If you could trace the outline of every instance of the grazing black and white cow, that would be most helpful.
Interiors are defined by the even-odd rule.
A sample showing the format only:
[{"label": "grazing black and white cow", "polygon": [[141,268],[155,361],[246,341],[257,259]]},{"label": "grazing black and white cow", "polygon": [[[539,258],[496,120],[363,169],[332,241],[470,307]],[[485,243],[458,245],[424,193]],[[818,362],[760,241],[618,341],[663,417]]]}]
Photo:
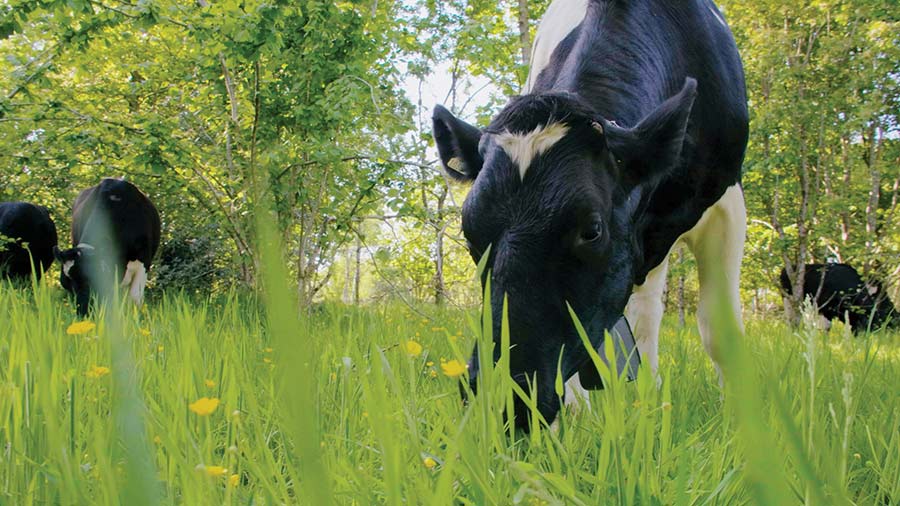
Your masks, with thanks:
[{"label": "grazing black and white cow", "polygon": [[[473,183],[462,210],[462,227],[474,260],[489,250],[495,346],[494,359],[498,360],[502,299],[507,293],[511,339],[511,375],[523,387],[535,375],[539,410],[548,422],[554,419],[561,405],[553,387],[559,363],[564,379],[570,379],[589,361],[565,306],[570,303],[596,346],[624,312],[632,326],[641,356],[655,371],[668,254],[679,239],[687,243],[698,261],[700,288],[698,318],[704,347],[716,363],[716,347],[709,323],[719,295],[741,322],[738,282],[746,229],[746,215],[741,184],[741,167],[748,135],[748,114],[742,65],[732,34],[712,0],[554,0],[540,23],[532,53],[532,64],[523,96],[514,97],[484,130],[465,123],[438,105],[433,114],[434,135],[444,169],[452,178]],[[475,389],[479,366],[476,352],[470,364],[471,386]],[[567,384],[567,402],[577,384],[577,379]],[[517,424],[527,428],[527,417],[517,416]],[[725,290],[718,289],[718,279],[725,279]]]},{"label": "grazing black and white cow", "polygon": [[[846,317],[853,332],[856,333],[885,326],[896,327],[900,321],[900,316],[881,284],[876,281],[866,282],[852,266],[841,263],[829,264],[806,264],[803,282],[803,297],[813,299],[819,312],[828,322],[825,328],[830,328],[831,320],[837,319],[844,321]],[[786,270],[782,269],[780,277],[781,287],[786,294],[793,294],[791,281]]]},{"label": "grazing black and white cow", "polygon": [[99,184],[81,192],[75,201],[72,225],[72,248],[64,251],[55,251],[62,266],[60,280],[63,287],[75,295],[78,313],[82,315],[87,313],[92,291],[96,290],[98,282],[111,283],[119,280],[111,276],[121,276],[121,285],[137,305],[141,303],[149,269],[160,244],[161,227],[159,214],[150,200],[134,185],[124,180],[105,178]]},{"label": "grazing black and white cow", "polygon": [[32,273],[32,264],[35,268],[34,273],[38,281],[54,260],[53,252],[58,240],[56,228],[47,208],[29,203],[21,202],[1,202],[0,207],[0,276],[12,279],[28,279]]}]

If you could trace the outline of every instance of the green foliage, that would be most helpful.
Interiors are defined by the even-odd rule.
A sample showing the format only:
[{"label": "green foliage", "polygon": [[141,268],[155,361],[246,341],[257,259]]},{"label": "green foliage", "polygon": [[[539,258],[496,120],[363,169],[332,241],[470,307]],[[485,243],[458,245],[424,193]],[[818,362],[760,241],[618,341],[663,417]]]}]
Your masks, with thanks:
[{"label": "green foliage", "polygon": [[786,5],[781,2],[729,0],[723,3],[745,65],[751,116],[751,132],[743,181],[751,222],[745,266],[745,286],[778,288],[777,277],[781,267],[829,259],[847,261],[866,273],[887,277],[900,261],[900,238],[896,233],[897,183],[900,179],[900,145],[897,128],[900,123],[900,37],[900,4],[878,0],[857,2],[807,1]]}]

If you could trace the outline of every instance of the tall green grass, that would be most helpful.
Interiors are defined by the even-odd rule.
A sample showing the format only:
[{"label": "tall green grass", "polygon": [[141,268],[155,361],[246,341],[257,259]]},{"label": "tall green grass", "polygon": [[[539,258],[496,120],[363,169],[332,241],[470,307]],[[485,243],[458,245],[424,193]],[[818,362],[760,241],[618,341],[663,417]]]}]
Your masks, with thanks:
[{"label": "tall green grass", "polygon": [[[793,331],[774,321],[749,320],[744,337],[731,328],[724,392],[692,324],[683,329],[666,319],[661,335],[660,386],[644,367],[636,382],[611,381],[609,389],[591,394],[591,411],[563,412],[559,431],[536,430],[526,435],[505,430],[503,412],[513,396],[504,360],[487,370],[478,395],[466,407],[460,402],[459,379],[444,375],[440,360],[464,360],[485,326],[475,311],[389,305],[363,308],[325,305],[299,318],[277,270],[267,273],[267,299],[236,293],[206,300],[168,294],[139,312],[126,305],[109,309],[117,314],[96,320],[97,329],[81,335],[66,334],[75,314],[59,290],[44,283],[32,289],[0,285],[0,488],[0,504],[121,504],[133,499],[134,490],[151,490],[147,503],[178,504],[430,504],[897,504],[900,499],[900,338],[894,333],[847,339],[838,332]],[[208,417],[192,412],[189,405],[204,396],[221,402]],[[110,367],[110,373],[98,377],[96,366]],[[132,382],[134,391],[116,390]]]}]

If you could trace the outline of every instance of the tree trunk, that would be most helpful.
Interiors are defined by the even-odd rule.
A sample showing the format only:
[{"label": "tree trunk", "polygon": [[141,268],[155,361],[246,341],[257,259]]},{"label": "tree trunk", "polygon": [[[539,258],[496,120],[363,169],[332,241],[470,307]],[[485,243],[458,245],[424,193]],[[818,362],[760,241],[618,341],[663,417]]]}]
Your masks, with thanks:
[{"label": "tree trunk", "polygon": [[[851,191],[850,185],[852,173],[850,159],[850,140],[848,135],[844,134],[841,140],[841,154],[843,170],[841,198],[847,200],[849,199]],[[842,243],[846,244],[849,240],[850,228],[850,215],[849,206],[842,206],[841,217],[841,235]]]},{"label": "tree trunk", "polygon": [[356,244],[355,261],[355,269],[353,297],[353,305],[359,305],[360,299],[360,290],[361,268],[361,257],[362,245],[360,240],[357,236]]},{"label": "tree trunk", "polygon": [[351,288],[352,286],[351,279],[353,275],[353,249],[348,247],[345,251],[345,269],[344,284],[341,297],[342,302],[347,303],[351,303]]},{"label": "tree trunk", "polygon": [[435,226],[436,232],[434,264],[435,262],[435,272],[433,281],[434,287],[434,300],[436,305],[442,305],[445,298],[444,263],[444,236],[446,228],[444,213],[444,208],[448,190],[447,185],[442,185],[437,199],[436,220]]},{"label": "tree trunk", "polygon": [[870,275],[874,258],[872,254],[876,251],[876,247],[878,243],[877,232],[878,219],[877,214],[880,196],[881,173],[877,161],[879,149],[879,129],[874,121],[868,132],[868,140],[864,134],[863,139],[867,149],[864,159],[868,169],[870,180],[869,196],[866,209],[866,250],[869,254],[864,261],[863,266],[864,276]]},{"label": "tree trunk", "polygon": [[518,0],[518,22],[519,34],[522,56],[522,62],[527,67],[530,63],[530,54],[531,48],[529,26],[529,21],[528,0]]}]

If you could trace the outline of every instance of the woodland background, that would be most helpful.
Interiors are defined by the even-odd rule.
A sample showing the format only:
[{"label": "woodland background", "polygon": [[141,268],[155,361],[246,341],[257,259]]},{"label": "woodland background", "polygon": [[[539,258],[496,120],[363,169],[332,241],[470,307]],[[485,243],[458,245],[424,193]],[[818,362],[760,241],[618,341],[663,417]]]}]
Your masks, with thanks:
[{"label": "woodland background", "polygon": [[[466,188],[450,185],[438,169],[430,133],[430,96],[437,87],[449,90],[438,101],[471,122],[483,125],[524,83],[531,39],[548,0],[346,1],[3,0],[0,4],[0,200],[26,200],[49,206],[65,245],[74,196],[104,176],[125,176],[150,195],[162,214],[164,241],[154,273],[153,290],[181,290],[199,294],[256,285],[258,277],[251,188],[259,186],[272,198],[288,264],[303,306],[331,298],[354,304],[393,300],[466,306],[478,300],[478,288],[459,228],[459,212]],[[752,122],[743,180],[750,221],[741,285],[747,311],[764,314],[782,311],[777,278],[781,268],[831,260],[845,261],[895,287],[900,279],[900,41],[900,4],[894,0],[725,0],[718,3],[735,34],[745,65]],[[676,250],[665,301],[682,315],[696,304],[696,279],[692,257]]]}]

